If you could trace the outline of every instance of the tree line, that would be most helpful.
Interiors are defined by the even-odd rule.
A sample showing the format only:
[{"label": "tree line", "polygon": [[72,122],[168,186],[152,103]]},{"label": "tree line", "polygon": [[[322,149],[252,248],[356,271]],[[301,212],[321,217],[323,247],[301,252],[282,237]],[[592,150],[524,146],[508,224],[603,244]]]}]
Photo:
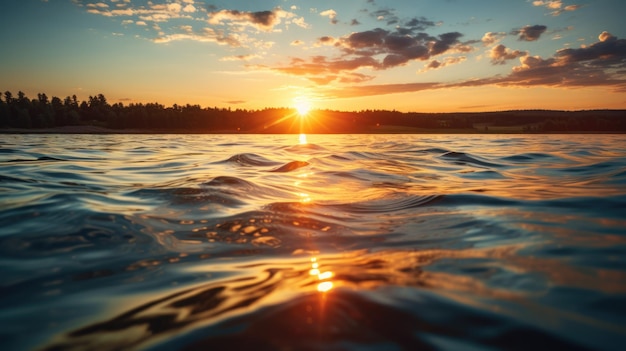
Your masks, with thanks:
[{"label": "tree line", "polygon": [[198,105],[174,105],[167,107],[158,103],[132,103],[125,105],[121,102],[110,104],[103,94],[89,96],[88,100],[79,102],[76,95],[61,98],[40,93],[34,98],[29,98],[20,90],[15,97],[10,91],[0,94],[0,128],[47,128],[80,125],[92,125],[118,130],[137,129],[142,130],[172,132],[223,133],[239,132],[248,133],[359,133],[437,131],[480,132],[626,132],[626,110],[559,111],[543,110],[527,110],[473,113],[423,113],[382,110],[363,110],[350,112],[329,110],[313,110],[307,119],[299,119],[295,110],[290,108],[269,108],[258,110],[202,107]]}]

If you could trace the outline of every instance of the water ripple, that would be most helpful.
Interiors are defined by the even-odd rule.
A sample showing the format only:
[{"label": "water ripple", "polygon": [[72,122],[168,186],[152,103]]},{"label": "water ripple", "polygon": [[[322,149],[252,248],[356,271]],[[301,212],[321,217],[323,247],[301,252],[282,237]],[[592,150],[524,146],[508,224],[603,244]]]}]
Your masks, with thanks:
[{"label": "water ripple", "polygon": [[292,135],[19,135],[5,135],[0,143],[0,294],[0,338],[5,349],[76,350],[240,348],[267,349],[594,349],[619,350],[626,340],[626,218],[626,142],[622,136],[602,135],[517,136],[415,135],[308,135],[309,144]]}]

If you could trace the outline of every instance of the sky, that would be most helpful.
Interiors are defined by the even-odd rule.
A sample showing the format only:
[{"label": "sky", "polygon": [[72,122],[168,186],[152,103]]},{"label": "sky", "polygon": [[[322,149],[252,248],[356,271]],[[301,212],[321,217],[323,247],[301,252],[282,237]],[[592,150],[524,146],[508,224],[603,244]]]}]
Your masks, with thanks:
[{"label": "sky", "polygon": [[77,95],[80,100],[103,93],[110,103],[196,104],[206,107],[261,109],[268,107],[291,107],[304,101],[313,108],[352,111],[375,109],[421,112],[461,112],[530,109],[582,110],[587,109],[626,109],[626,0],[333,0],[227,0],[7,0],[0,6],[0,91],[25,92],[31,99],[38,93],[61,97]]}]

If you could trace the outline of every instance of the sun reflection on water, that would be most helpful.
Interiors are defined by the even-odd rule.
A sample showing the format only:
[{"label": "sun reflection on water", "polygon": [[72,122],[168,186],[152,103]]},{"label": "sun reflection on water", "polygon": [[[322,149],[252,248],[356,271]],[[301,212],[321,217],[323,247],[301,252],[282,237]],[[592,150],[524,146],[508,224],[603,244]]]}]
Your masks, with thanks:
[{"label": "sun reflection on water", "polygon": [[327,292],[333,289],[334,285],[330,280],[334,275],[333,271],[323,271],[325,272],[320,271],[320,266],[318,262],[317,263],[317,258],[313,257],[311,260],[311,269],[309,272],[309,274],[316,277],[320,281],[317,286],[317,290],[320,292]]},{"label": "sun reflection on water", "polygon": [[304,145],[308,143],[307,140],[307,135],[303,133],[302,132],[299,136],[299,143],[300,145]]}]

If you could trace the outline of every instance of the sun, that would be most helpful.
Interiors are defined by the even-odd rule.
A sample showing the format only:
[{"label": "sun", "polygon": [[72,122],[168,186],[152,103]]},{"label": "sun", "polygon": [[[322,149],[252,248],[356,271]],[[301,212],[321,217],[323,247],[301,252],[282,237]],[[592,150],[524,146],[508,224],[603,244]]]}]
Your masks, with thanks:
[{"label": "sun", "polygon": [[296,109],[297,113],[300,117],[304,117],[308,115],[312,108],[311,102],[307,99],[302,97],[299,97],[294,99],[294,108]]}]

